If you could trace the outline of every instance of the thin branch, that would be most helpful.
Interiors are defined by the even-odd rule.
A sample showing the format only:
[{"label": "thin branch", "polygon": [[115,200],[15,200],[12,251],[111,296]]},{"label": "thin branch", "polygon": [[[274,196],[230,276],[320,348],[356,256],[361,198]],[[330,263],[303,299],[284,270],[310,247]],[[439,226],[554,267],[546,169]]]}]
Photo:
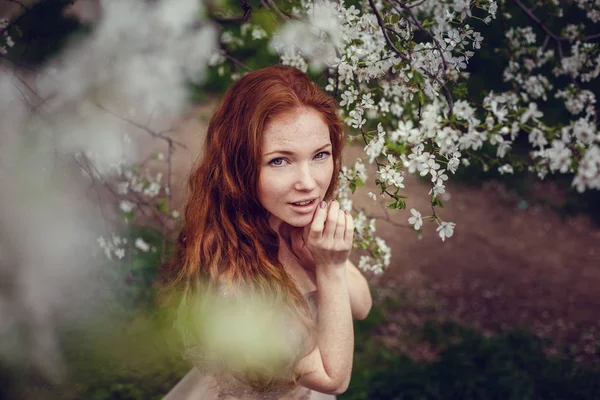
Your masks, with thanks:
[{"label": "thin branch", "polygon": [[409,8],[413,8],[417,7],[422,4],[425,3],[426,0],[420,0],[422,1],[409,5],[411,6],[406,6]]},{"label": "thin branch", "polygon": [[565,37],[559,36],[555,34],[540,20],[533,14],[532,10],[528,9],[520,0],[513,0],[523,12],[524,11],[528,18],[532,21],[549,36],[553,38],[557,43],[561,41],[569,41],[569,39]]},{"label": "thin branch", "polygon": [[368,0],[371,8],[376,16],[378,23],[384,36],[386,42],[391,49],[404,61],[408,61],[407,57],[398,49],[396,47],[393,43],[389,37],[382,17],[377,9],[373,0]]},{"label": "thin branch", "polygon": [[[138,192],[130,191],[134,198],[130,196],[127,198],[136,204],[145,217],[152,218],[160,223],[163,228],[166,223],[163,216],[157,209],[155,204],[145,200]],[[123,196],[115,191],[113,187],[106,181],[100,177],[101,175],[93,163],[91,163],[85,156],[86,162],[85,168],[77,159],[78,164],[84,168],[92,180],[92,184],[94,187],[98,183],[108,190],[108,191],[115,199],[119,200],[123,199]],[[149,215],[147,209],[152,210]]]},{"label": "thin branch", "polygon": [[171,132],[172,128],[161,132],[155,132],[147,126],[137,123],[114,113],[110,111],[98,103],[93,103],[98,107],[107,113],[149,134],[154,137],[165,141],[168,143],[173,143],[185,149],[188,147],[186,145],[167,136],[164,134]]},{"label": "thin branch", "polygon": [[444,56],[443,51],[439,42],[435,37],[429,30],[424,28],[414,14],[411,9],[404,4],[399,1],[395,2],[402,8],[406,10],[413,21],[418,28],[429,36],[430,36],[436,46],[441,58],[444,69],[444,76],[448,68],[447,62]]},{"label": "thin branch", "polygon": [[[446,79],[448,69],[448,65],[444,55],[443,51],[439,42],[431,32],[423,27],[414,14],[411,9],[404,4],[399,1],[395,1],[399,6],[407,11],[409,15],[417,27],[422,31],[429,35],[433,41],[440,55],[442,61],[443,69],[443,75]],[[435,76],[431,73],[431,77],[437,81],[442,87],[443,93],[449,106],[449,112],[452,116],[453,108],[453,99],[451,94],[445,83],[446,82],[441,81]]]},{"label": "thin branch", "polygon": [[28,9],[28,7],[24,5],[21,1],[15,0],[4,0],[10,3],[18,4],[23,10],[23,11],[27,11]]},{"label": "thin branch", "polygon": [[286,21],[290,19],[290,18],[281,12],[277,6],[273,1],[274,0],[260,0],[260,3],[266,7],[272,9],[281,21]]},{"label": "thin branch", "polygon": [[244,69],[249,72],[253,71],[252,70],[252,69],[243,63],[227,53],[225,53],[225,57],[240,67]]},{"label": "thin branch", "polygon": [[595,40],[600,38],[600,33],[598,33],[596,34],[587,36],[583,38],[583,41],[588,41]]},{"label": "thin branch", "polygon": [[384,218],[384,216],[376,215],[372,215],[366,214],[367,218],[373,218],[371,219],[381,220],[399,228],[411,229],[412,231],[413,227],[411,226],[406,224],[402,224],[394,221],[389,217],[388,210],[384,208],[385,214],[386,214]]},{"label": "thin branch", "polygon": [[[173,148],[172,143],[168,142],[168,155],[167,161],[168,167],[167,186],[165,190],[166,194],[167,210],[168,216],[170,216],[170,211],[172,196],[172,157],[174,149]],[[161,251],[161,263],[164,263],[166,259],[167,229],[167,224],[163,224],[162,234]]]}]

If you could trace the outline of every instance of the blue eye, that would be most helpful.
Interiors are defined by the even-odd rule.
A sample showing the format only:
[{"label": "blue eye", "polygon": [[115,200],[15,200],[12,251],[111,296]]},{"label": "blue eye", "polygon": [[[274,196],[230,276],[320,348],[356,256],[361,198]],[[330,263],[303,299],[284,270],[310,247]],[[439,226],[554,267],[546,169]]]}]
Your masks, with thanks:
[{"label": "blue eye", "polygon": [[281,161],[285,160],[282,158],[281,158],[275,158],[269,162],[270,165],[277,166],[281,166],[282,164],[276,162]]},{"label": "blue eye", "polygon": [[[279,158],[275,158],[270,161],[269,160],[269,165],[277,167],[280,167],[284,165],[283,162],[287,162],[284,158],[278,157]],[[320,152],[315,155],[315,159],[320,160],[322,160],[328,157],[331,153],[327,151],[323,151],[321,152]]]}]

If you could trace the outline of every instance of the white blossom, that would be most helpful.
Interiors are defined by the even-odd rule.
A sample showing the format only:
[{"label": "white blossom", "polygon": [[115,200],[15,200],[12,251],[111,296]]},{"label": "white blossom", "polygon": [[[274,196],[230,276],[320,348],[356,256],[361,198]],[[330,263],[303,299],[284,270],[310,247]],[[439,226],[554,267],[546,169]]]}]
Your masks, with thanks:
[{"label": "white blossom", "polygon": [[408,221],[410,225],[414,225],[414,230],[419,230],[421,227],[423,223],[422,218],[422,216],[420,212],[413,208],[411,208],[410,212],[413,216],[409,217]]},{"label": "white blossom", "polygon": [[385,132],[384,132],[381,124],[378,124],[378,133],[377,138],[372,140],[366,145],[364,149],[365,153],[369,156],[369,163],[372,164],[376,158],[384,152],[385,142]]},{"label": "white blossom", "polygon": [[447,238],[448,238],[452,237],[454,232],[454,228],[456,224],[452,222],[446,222],[442,221],[439,225],[436,230],[443,242]]},{"label": "white blossom", "polygon": [[515,172],[510,164],[505,164],[499,167],[498,168],[498,172],[502,175],[506,173],[512,174]]}]

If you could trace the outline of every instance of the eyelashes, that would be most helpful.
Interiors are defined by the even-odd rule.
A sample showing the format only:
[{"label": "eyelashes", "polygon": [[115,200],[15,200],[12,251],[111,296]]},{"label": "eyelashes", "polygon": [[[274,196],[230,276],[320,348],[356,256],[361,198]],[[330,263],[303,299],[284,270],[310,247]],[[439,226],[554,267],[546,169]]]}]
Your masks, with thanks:
[{"label": "eyelashes", "polygon": [[[321,160],[326,158],[331,155],[331,152],[327,151],[321,151],[315,155],[316,160]],[[277,167],[281,167],[283,165],[275,162],[281,161],[285,161],[285,159],[281,157],[277,157],[269,161],[269,165]],[[321,157],[316,158],[320,155],[324,155]]]}]

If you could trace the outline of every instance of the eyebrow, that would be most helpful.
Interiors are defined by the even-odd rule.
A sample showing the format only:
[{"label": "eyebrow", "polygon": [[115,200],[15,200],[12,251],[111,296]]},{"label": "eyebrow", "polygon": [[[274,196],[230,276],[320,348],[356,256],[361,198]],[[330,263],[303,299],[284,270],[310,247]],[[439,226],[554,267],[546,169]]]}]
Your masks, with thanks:
[{"label": "eyebrow", "polygon": [[[275,153],[278,153],[286,155],[293,155],[294,153],[295,152],[284,150],[275,150],[264,155],[265,157]],[[323,146],[322,146],[315,151],[316,152],[322,151],[324,149],[333,145],[330,143],[328,143]]]}]

